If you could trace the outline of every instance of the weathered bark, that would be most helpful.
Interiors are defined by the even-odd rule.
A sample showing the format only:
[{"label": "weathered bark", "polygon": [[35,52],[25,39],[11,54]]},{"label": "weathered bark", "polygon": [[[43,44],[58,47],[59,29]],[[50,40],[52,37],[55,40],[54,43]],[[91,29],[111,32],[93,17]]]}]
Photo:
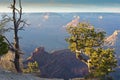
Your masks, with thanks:
[{"label": "weathered bark", "polygon": [[21,72],[20,63],[19,59],[20,61],[20,53],[18,52],[19,48],[19,39],[16,31],[15,29],[14,36],[15,36],[14,43],[14,48],[16,49],[15,54],[14,64],[17,71],[17,72]]},{"label": "weathered bark", "polygon": [[20,61],[19,63],[20,58],[20,54],[16,52],[15,51],[15,56],[14,63],[16,71],[20,73],[22,72],[20,66]]},{"label": "weathered bark", "polygon": [[[22,13],[21,14],[22,9],[21,8],[20,13],[18,13],[20,16],[18,20],[17,21],[16,14],[16,0],[13,0],[13,6],[12,4],[13,13],[13,17],[14,31],[14,47],[16,51],[15,52],[14,64],[17,72],[21,72],[20,63],[19,59],[20,61],[20,53],[18,52],[19,50],[19,41],[18,32],[18,28],[20,23],[18,22],[20,22]],[[21,2],[20,0],[18,1]],[[20,4],[21,4],[21,3],[20,2]],[[20,5],[20,7],[21,7],[21,6]]]},{"label": "weathered bark", "polygon": [[90,67],[91,69],[90,65],[91,61],[90,63],[90,59],[85,59],[81,54],[83,53],[81,49],[81,51],[76,50],[76,56],[77,58],[88,66],[88,70],[90,74],[91,70]]}]

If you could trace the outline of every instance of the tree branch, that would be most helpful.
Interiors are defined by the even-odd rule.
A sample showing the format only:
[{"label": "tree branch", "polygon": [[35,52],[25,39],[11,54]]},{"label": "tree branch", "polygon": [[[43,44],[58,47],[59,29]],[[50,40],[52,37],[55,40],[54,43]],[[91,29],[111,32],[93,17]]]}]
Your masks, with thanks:
[{"label": "tree branch", "polygon": [[21,22],[22,13],[22,9],[21,0],[19,0],[19,6],[20,8],[19,13],[19,17],[17,21],[17,26],[19,26]]}]

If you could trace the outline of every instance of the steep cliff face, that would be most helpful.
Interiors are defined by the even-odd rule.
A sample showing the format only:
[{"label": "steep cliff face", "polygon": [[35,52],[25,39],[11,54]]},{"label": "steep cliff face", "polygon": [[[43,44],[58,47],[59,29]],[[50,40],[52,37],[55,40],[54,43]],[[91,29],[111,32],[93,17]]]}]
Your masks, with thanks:
[{"label": "steep cliff face", "polygon": [[[46,52],[43,47],[38,47],[40,48],[36,48],[34,52],[32,54],[24,63],[24,65],[28,63],[29,62],[37,61],[39,66],[39,68],[41,72],[40,76],[42,77],[51,78],[61,78],[66,79],[78,77],[82,77],[88,74],[88,72],[87,65],[80,61],[81,60],[76,59],[76,58],[75,54],[71,52],[71,51],[67,49],[55,51],[51,53]],[[108,36],[105,40],[105,46],[112,48],[115,48],[116,55],[118,60],[118,64],[120,65],[120,52],[119,54],[120,50],[120,30],[116,30],[112,35]]]},{"label": "steep cliff face", "polygon": [[105,45],[108,46],[116,46],[117,43],[120,38],[120,30],[115,30],[113,34],[109,36],[105,39]]},{"label": "steep cliff face", "polygon": [[62,78],[66,79],[78,77],[82,77],[88,74],[87,65],[80,61],[81,60],[76,59],[76,58],[75,54],[70,51],[71,50],[66,49],[52,52],[51,54],[43,50],[45,49],[41,47],[39,48],[37,48],[33,53],[33,54],[30,59],[29,59],[25,62],[29,62],[30,60],[34,60],[38,62],[41,73],[41,77],[54,78]]},{"label": "steep cliff face", "polygon": [[120,30],[115,30],[113,34],[109,36],[105,39],[105,46],[110,48],[114,48],[115,50],[115,54],[118,61],[118,65],[120,66]]},{"label": "steep cliff face", "polygon": [[115,30],[113,34],[109,36],[105,39],[105,46],[112,48],[114,48],[116,53],[117,57],[120,56],[120,30]]}]

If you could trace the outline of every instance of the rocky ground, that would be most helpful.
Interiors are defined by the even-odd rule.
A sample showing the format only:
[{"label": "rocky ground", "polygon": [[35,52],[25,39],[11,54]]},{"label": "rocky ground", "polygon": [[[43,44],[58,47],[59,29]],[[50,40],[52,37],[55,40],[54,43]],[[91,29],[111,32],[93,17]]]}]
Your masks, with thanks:
[{"label": "rocky ground", "polygon": [[46,79],[37,77],[30,74],[23,74],[15,73],[8,71],[7,71],[0,69],[0,80],[58,80],[56,79]]}]

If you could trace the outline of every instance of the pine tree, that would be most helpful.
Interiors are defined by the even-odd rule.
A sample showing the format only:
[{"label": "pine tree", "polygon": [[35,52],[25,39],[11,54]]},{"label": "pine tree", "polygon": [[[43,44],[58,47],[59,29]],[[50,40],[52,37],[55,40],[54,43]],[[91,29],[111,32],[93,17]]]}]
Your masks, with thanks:
[{"label": "pine tree", "polygon": [[[98,29],[96,29],[91,25],[87,23],[81,22],[76,26],[69,26],[66,28],[67,32],[71,35],[65,40],[67,41],[69,45],[69,49],[75,53],[77,58],[87,64],[88,66],[89,71],[91,75],[91,77],[102,77],[107,75],[111,72],[112,72],[114,67],[116,67],[116,64],[117,62],[114,55],[114,50],[112,49],[104,49],[103,46],[104,46],[105,32]],[[89,60],[84,59],[84,57],[80,54],[84,54],[89,57]]]}]

